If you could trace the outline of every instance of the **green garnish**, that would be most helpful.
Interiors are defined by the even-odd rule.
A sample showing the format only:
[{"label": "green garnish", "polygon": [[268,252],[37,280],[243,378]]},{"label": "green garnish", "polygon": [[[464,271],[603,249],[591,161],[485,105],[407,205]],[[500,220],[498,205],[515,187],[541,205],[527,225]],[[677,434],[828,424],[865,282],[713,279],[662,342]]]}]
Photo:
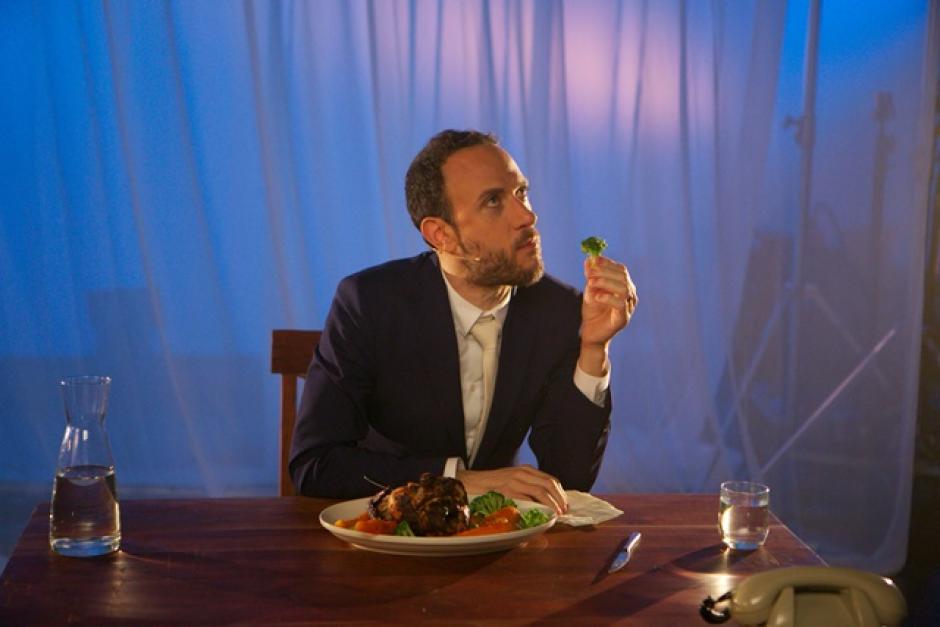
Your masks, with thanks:
[{"label": "green garnish", "polygon": [[606,240],[592,236],[585,239],[581,243],[581,248],[583,252],[591,257],[599,257],[607,246]]},{"label": "green garnish", "polygon": [[396,526],[394,531],[394,535],[399,536],[405,536],[414,537],[415,535],[410,527],[407,521],[403,520]]},{"label": "green garnish", "polygon": [[522,513],[519,520],[518,525],[520,529],[525,529],[538,526],[549,522],[550,518],[549,516],[539,509],[531,509]]},{"label": "green garnish", "polygon": [[517,507],[515,502],[501,494],[494,491],[490,491],[475,498],[470,502],[469,507],[471,515],[476,514],[480,514],[486,516],[504,507],[509,506]]}]

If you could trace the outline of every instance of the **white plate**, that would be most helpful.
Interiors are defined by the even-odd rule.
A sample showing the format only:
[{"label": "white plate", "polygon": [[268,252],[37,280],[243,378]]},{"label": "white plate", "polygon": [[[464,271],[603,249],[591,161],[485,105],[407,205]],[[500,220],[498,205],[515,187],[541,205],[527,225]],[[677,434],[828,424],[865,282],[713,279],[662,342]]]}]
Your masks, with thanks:
[{"label": "white plate", "polygon": [[527,529],[481,536],[421,537],[411,537],[373,534],[335,526],[337,520],[355,518],[367,510],[370,497],[338,503],[326,508],[320,513],[319,520],[322,526],[338,538],[362,549],[390,554],[428,556],[454,556],[480,554],[511,549],[545,532],[555,524],[557,517],[553,510],[543,505],[530,501],[513,499],[520,511],[539,509],[550,517],[549,521],[541,525]]}]

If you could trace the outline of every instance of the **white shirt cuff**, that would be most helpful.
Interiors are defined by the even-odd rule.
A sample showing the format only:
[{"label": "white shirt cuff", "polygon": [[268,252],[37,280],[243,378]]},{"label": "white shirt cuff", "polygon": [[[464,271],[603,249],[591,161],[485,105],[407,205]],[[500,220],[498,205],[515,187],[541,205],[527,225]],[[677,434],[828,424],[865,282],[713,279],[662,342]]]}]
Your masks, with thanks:
[{"label": "white shirt cuff", "polygon": [[447,459],[443,472],[443,476],[447,478],[456,478],[456,471],[465,469],[462,459],[459,457],[452,457]]},{"label": "white shirt cuff", "polygon": [[604,406],[606,400],[610,379],[610,366],[608,361],[605,375],[598,377],[588,374],[581,369],[579,365],[576,368],[573,379],[575,386],[592,402],[598,406]]}]

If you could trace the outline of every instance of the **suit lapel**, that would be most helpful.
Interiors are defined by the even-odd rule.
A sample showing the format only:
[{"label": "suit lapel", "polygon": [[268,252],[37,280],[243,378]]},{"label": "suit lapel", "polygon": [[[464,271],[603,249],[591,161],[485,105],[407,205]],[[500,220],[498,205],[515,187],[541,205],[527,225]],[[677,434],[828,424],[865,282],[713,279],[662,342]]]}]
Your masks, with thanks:
[{"label": "suit lapel", "polygon": [[441,410],[440,418],[444,423],[447,441],[463,458],[467,457],[464,430],[463,404],[460,381],[459,362],[454,324],[446,289],[436,258],[433,254],[428,254],[425,262],[420,265],[418,280],[414,286],[415,304],[415,324],[411,327],[414,336],[412,345],[417,347],[418,360],[428,385],[421,393],[433,394]]},{"label": "suit lapel", "polygon": [[490,451],[495,448],[504,429],[510,420],[516,400],[523,386],[528,363],[536,336],[536,330],[529,312],[531,306],[525,296],[525,288],[519,288],[510,302],[508,313],[503,327],[498,369],[493,401],[487,421],[484,435],[476,460],[485,460]]}]

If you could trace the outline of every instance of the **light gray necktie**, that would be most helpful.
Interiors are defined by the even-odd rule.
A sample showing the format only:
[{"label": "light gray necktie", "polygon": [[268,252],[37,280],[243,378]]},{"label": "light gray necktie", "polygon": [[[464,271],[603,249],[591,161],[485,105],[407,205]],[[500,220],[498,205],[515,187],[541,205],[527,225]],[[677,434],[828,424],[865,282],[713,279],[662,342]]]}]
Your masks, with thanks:
[{"label": "light gray necktie", "polygon": [[470,335],[478,342],[482,349],[483,380],[484,386],[484,397],[479,420],[475,432],[472,451],[468,451],[470,465],[472,466],[479,448],[492,401],[497,369],[497,351],[500,326],[494,316],[486,316],[478,319],[470,330]]}]

